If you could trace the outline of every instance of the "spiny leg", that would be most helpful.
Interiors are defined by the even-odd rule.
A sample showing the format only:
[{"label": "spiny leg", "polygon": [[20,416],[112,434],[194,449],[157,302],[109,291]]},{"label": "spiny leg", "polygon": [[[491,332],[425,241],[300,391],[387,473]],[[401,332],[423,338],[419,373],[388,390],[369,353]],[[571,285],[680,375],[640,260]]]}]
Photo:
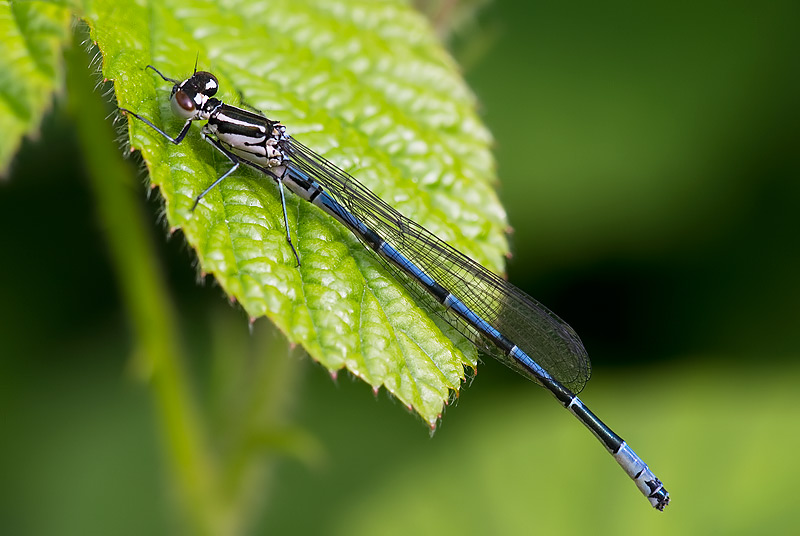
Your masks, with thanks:
[{"label": "spiny leg", "polygon": [[214,138],[209,136],[204,132],[201,133],[204,140],[211,144],[227,157],[233,165],[230,169],[217,179],[197,196],[191,210],[193,212],[202,198],[238,168],[240,164],[239,158],[234,154],[222,146],[219,141]]},{"label": "spiny leg", "polygon": [[[174,84],[179,84],[180,82],[181,81],[166,76],[153,66],[151,65],[147,65],[145,69],[145,70],[150,69],[157,73],[163,80],[171,82]],[[195,73],[196,71],[196,64],[195,66]]]},{"label": "spiny leg", "polygon": [[[238,168],[240,161],[237,156],[222,145],[217,139],[202,132],[203,139],[212,145],[229,159],[235,165],[216,180],[197,197],[192,210],[196,207],[200,200],[211,190]],[[278,184],[281,200],[287,241],[296,259],[298,268],[301,264],[298,253],[293,244],[290,233],[282,177],[277,177],[274,173],[248,162],[244,162],[253,167],[270,175],[275,178]]]},{"label": "spiny leg", "polygon": [[289,229],[287,212],[285,198],[283,183],[282,179],[279,179],[277,183],[278,185],[281,199],[283,214],[285,224],[286,236],[287,241],[291,248],[296,258],[298,267],[301,265],[299,257],[297,252],[292,242]]},{"label": "spiny leg", "polygon": [[164,131],[155,125],[149,120],[142,116],[124,108],[118,108],[122,112],[128,114],[138,119],[146,124],[172,143],[176,145],[180,144],[188,132],[193,119],[188,119],[177,137],[173,138]]}]

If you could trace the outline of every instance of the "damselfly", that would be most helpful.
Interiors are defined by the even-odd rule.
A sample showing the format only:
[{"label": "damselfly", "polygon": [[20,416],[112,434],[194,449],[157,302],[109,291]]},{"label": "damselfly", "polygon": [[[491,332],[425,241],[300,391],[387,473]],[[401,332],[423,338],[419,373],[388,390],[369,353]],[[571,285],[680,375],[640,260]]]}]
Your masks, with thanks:
[{"label": "damselfly", "polygon": [[288,135],[284,126],[255,112],[226,104],[214,97],[219,87],[217,78],[209,72],[196,71],[183,82],[165,76],[152,66],[148,66],[164,80],[173,84],[170,100],[172,111],[186,122],[176,138],[171,136],[144,117],[125,109],[120,110],[144,122],[176,146],[184,139],[193,121],[206,121],[200,136],[230,160],[231,167],[196,197],[192,211],[205,195],[244,163],[274,180],[280,193],[287,238],[299,266],[301,260],[291,241],[285,203],[284,186],[300,197],[317,206],[340,222],[380,259],[402,284],[416,295],[425,308],[443,318],[462,333],[479,348],[545,388],[598,438],[655,508],[662,510],[669,502],[669,495],[660,481],[624,441],[589,410],[576,395],[584,386],[590,375],[590,363],[582,343],[572,328],[536,300],[458,251],[384,202],[354,178]]}]

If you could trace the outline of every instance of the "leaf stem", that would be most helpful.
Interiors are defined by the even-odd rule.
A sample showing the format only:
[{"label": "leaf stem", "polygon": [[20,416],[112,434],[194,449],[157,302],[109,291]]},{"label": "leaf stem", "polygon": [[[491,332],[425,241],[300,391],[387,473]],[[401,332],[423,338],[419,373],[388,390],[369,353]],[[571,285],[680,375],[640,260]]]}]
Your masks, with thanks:
[{"label": "leaf stem", "polygon": [[68,66],[67,71],[68,105],[77,126],[78,138],[91,187],[97,200],[97,210],[126,307],[135,333],[140,370],[148,371],[170,466],[187,514],[198,533],[225,533],[220,525],[224,517],[214,496],[214,472],[204,430],[191,396],[188,377],[182,365],[184,355],[180,344],[173,309],[161,275],[143,216],[130,187],[135,182],[129,166],[120,160],[111,125],[105,120],[106,108],[87,74],[88,58],[76,43],[66,54]]}]

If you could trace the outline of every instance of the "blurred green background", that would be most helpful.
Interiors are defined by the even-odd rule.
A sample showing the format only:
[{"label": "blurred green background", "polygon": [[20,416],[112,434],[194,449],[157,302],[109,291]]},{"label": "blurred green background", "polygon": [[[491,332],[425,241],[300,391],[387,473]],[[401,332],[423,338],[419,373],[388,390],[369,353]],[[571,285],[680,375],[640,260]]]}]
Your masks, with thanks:
[{"label": "blurred green background", "polygon": [[[502,196],[514,229],[510,279],[563,316],[580,333],[594,362],[594,377],[581,397],[640,453],[669,489],[674,501],[662,515],[653,510],[597,442],[542,391],[494,362],[485,362],[431,439],[424,424],[395,402],[342,374],[337,381],[296,351],[285,358],[298,367],[292,420],[316,437],[324,453],[315,464],[281,459],[270,473],[268,492],[258,495],[256,533],[412,534],[642,533],[788,533],[796,527],[795,484],[800,476],[800,404],[797,400],[800,248],[796,237],[800,222],[797,97],[800,5],[795,2],[674,2],[667,5],[577,2],[552,4],[492,2],[451,43],[495,136]],[[132,374],[133,342],[67,115],[58,103],[35,141],[27,141],[0,193],[0,220],[4,253],[0,269],[0,534],[166,534],[178,531],[149,389]],[[198,392],[208,387],[213,351],[234,360],[270,342],[269,325],[260,320],[249,337],[245,318],[214,285],[199,286],[187,246],[156,223],[151,229],[182,324]],[[159,201],[132,187],[153,222],[159,218]]]}]

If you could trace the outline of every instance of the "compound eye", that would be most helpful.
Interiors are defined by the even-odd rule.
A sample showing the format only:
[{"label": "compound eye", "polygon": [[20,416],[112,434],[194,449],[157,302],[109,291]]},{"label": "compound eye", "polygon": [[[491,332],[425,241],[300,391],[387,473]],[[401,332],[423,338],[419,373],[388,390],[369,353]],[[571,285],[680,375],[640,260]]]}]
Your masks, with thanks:
[{"label": "compound eye", "polygon": [[174,96],[174,100],[180,108],[187,112],[194,112],[196,107],[194,100],[183,90],[179,89]]},{"label": "compound eye", "polygon": [[187,119],[192,118],[196,115],[197,106],[196,102],[191,97],[188,93],[181,89],[178,89],[172,97],[170,101],[172,110],[175,115]]},{"label": "compound eye", "polygon": [[211,73],[204,71],[199,71],[194,74],[197,88],[200,92],[210,97],[216,94],[219,86],[219,83],[216,77]]}]

